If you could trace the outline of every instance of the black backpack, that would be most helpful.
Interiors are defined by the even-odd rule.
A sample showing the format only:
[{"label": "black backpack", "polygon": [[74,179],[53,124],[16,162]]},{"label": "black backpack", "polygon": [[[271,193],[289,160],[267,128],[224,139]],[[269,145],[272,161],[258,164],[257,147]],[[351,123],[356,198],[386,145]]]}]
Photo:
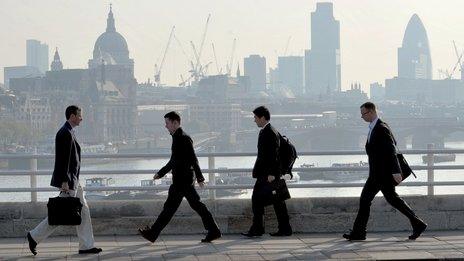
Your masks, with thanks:
[{"label": "black backpack", "polygon": [[279,153],[280,171],[281,175],[289,174],[290,175],[292,179],[293,178],[292,169],[296,158],[298,158],[297,153],[295,147],[286,136],[282,135],[279,133],[280,144]]}]

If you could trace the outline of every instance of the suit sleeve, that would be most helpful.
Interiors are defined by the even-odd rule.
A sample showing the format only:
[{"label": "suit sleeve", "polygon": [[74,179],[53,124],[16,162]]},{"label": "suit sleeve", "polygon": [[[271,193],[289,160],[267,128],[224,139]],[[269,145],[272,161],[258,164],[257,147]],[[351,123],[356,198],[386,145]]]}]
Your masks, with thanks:
[{"label": "suit sleeve", "polygon": [[391,174],[396,174],[401,173],[401,171],[399,163],[396,154],[396,147],[392,132],[391,131],[388,127],[384,127],[383,129],[382,127],[382,134],[383,138],[381,139],[382,143],[381,148],[382,148],[382,152],[380,153],[384,154],[385,158],[389,160],[391,164],[392,170]]},{"label": "suit sleeve", "polygon": [[167,164],[158,171],[157,173],[160,178],[165,176],[168,172],[172,170],[173,164],[173,155],[171,155],[171,157]]},{"label": "suit sleeve", "polygon": [[69,172],[70,156],[72,144],[72,137],[70,133],[62,132],[57,134],[55,143],[56,149],[55,154],[56,152],[56,174],[55,179],[56,178],[59,184],[61,184],[64,182],[71,182],[71,175]]},{"label": "suit sleeve", "polygon": [[188,158],[191,163],[192,168],[193,167],[198,184],[199,183],[204,181],[205,179],[201,171],[201,167],[200,169],[198,158],[196,156],[193,145],[193,142],[191,138],[187,136],[185,140],[184,139],[185,144],[186,152]]}]

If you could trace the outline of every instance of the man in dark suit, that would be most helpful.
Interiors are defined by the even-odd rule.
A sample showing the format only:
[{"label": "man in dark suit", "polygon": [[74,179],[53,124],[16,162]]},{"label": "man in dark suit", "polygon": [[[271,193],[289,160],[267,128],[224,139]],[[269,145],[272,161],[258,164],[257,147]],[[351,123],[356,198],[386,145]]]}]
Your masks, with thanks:
[{"label": "man in dark suit", "polygon": [[165,122],[165,126],[171,135],[173,140],[171,148],[172,152],[169,162],[154,175],[155,180],[161,178],[172,170],[172,184],[169,189],[168,196],[162,211],[153,225],[142,229],[138,229],[139,233],[146,239],[151,242],[155,242],[161,232],[169,222],[179,207],[184,197],[186,198],[191,208],[199,214],[205,228],[208,232],[206,236],[201,242],[210,242],[221,237],[221,233],[216,223],[208,209],[200,200],[200,198],[194,186],[195,177],[201,188],[205,187],[204,179],[196,156],[194,151],[192,139],[180,128],[181,119],[178,113],[173,111],[168,113],[164,116]]},{"label": "man in dark suit", "polygon": [[366,144],[366,152],[368,156],[369,166],[369,176],[361,193],[359,210],[351,232],[342,236],[349,240],[366,240],[366,228],[369,216],[371,203],[377,193],[381,191],[389,204],[390,204],[408,218],[412,226],[413,232],[408,238],[414,240],[419,237],[428,225],[418,217],[415,214],[408,204],[399,197],[395,190],[395,184],[399,184],[402,180],[401,171],[398,160],[396,156],[396,143],[392,133],[388,125],[378,118],[375,105],[369,101],[360,106],[361,116],[365,121],[370,123],[368,137]]},{"label": "man in dark suit", "polygon": [[[264,208],[271,195],[272,191],[271,182],[281,178],[279,159],[280,136],[274,127],[270,123],[270,111],[264,106],[260,106],[253,111],[254,115],[254,120],[258,127],[262,128],[259,134],[257,147],[258,153],[256,161],[254,166],[252,176],[257,179],[253,189],[252,200],[253,223],[249,230],[241,235],[249,237],[261,236],[265,232],[263,222]],[[288,213],[285,201],[273,201],[273,206],[277,217],[278,225],[278,231],[269,235],[273,236],[288,236],[292,235],[292,229],[290,225]]]},{"label": "man in dark suit", "polygon": [[[56,134],[55,145],[55,162],[54,169],[51,181],[51,185],[60,189],[60,196],[66,196],[79,197],[83,206],[81,212],[82,221],[80,225],[76,226],[77,234],[79,238],[79,254],[97,254],[103,249],[94,247],[94,240],[89,208],[83,194],[83,190],[79,182],[79,178],[81,159],[81,150],[73,129],[78,126],[82,120],[82,110],[74,104],[66,108],[65,114],[67,121]],[[37,244],[54,232],[59,227],[48,225],[48,216],[35,228],[27,234],[30,251],[35,255],[37,254],[36,248]]]}]

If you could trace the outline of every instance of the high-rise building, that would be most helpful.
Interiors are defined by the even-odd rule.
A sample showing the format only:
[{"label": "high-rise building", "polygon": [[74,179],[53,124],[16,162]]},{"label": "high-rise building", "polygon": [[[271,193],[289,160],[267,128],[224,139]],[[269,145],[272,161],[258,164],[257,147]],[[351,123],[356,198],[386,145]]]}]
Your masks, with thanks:
[{"label": "high-rise building", "polygon": [[304,59],[304,76],[305,80],[304,84],[306,92],[308,92],[309,91],[310,81],[309,82],[310,76],[309,70],[310,58],[309,60],[310,54],[310,50],[305,50]]},{"label": "high-rise building", "polygon": [[49,52],[48,45],[37,40],[31,39],[26,41],[26,62],[27,66],[36,67],[41,73],[45,73],[49,68]]},{"label": "high-rise building", "polygon": [[370,84],[370,100],[377,102],[383,101],[385,98],[385,87],[381,84],[377,82]]},{"label": "high-rise building", "polygon": [[38,68],[31,66],[14,66],[10,67],[4,67],[4,83],[6,88],[9,88],[10,80],[10,79],[21,78],[33,78],[43,76],[43,73],[40,72]]},{"label": "high-rise building", "polygon": [[432,64],[427,34],[424,26],[421,20],[417,14],[414,14],[409,21],[403,38],[402,47],[398,48],[398,78],[419,79],[432,79]]},{"label": "high-rise building", "polygon": [[310,85],[306,87],[307,92],[313,95],[327,94],[329,92],[337,92],[341,91],[341,76],[340,53],[340,26],[339,21],[334,19],[333,12],[333,3],[317,3],[316,11],[311,13],[311,50],[305,53],[305,60],[309,61],[309,65],[305,63],[305,70],[308,70],[309,79],[305,82]]},{"label": "high-rise building", "polygon": [[279,85],[292,91],[294,95],[299,95],[304,93],[304,88],[303,57],[301,56],[284,56],[282,57],[278,57],[278,73]]},{"label": "high-rise building", "polygon": [[251,91],[261,91],[266,89],[266,61],[265,57],[262,57],[258,55],[251,55],[248,57],[244,58],[244,75],[250,77],[251,87]]}]

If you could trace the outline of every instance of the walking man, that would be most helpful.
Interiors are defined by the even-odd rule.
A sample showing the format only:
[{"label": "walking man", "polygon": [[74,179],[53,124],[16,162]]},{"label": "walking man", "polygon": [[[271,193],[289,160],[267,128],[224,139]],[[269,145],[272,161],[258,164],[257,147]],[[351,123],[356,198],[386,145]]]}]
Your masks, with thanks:
[{"label": "walking man", "polygon": [[[77,233],[79,240],[79,254],[95,254],[99,253],[103,250],[94,246],[94,239],[89,208],[83,194],[83,190],[79,182],[79,177],[81,161],[81,150],[73,129],[78,126],[82,120],[82,110],[74,104],[66,108],[65,115],[67,120],[57,133],[55,141],[55,162],[54,169],[51,181],[51,185],[60,189],[60,196],[67,196],[78,197],[82,205],[81,215],[82,221],[80,225],[76,227]],[[56,230],[58,226],[48,225],[48,216],[35,228],[27,233],[27,237],[30,251],[35,255],[37,254],[36,248],[37,244],[44,240]]]},{"label": "walking man", "polygon": [[[253,189],[252,200],[253,221],[252,225],[248,231],[241,234],[248,237],[262,236],[265,231],[263,222],[264,208],[271,195],[272,188],[270,184],[273,181],[281,178],[281,174],[279,160],[279,155],[280,139],[279,134],[275,128],[270,123],[270,111],[264,106],[259,106],[253,111],[254,115],[254,120],[257,126],[261,128],[259,135],[257,148],[258,152],[257,158],[253,170],[252,177],[257,179]],[[288,213],[285,201],[272,201],[277,218],[278,224],[278,231],[274,233],[270,233],[271,236],[288,236],[292,235],[292,229],[290,225]]]},{"label": "walking man", "polygon": [[369,176],[361,193],[359,209],[351,232],[343,235],[347,240],[366,240],[366,228],[369,216],[371,203],[377,193],[381,191],[384,196],[386,201],[408,218],[412,226],[413,232],[408,238],[414,240],[419,237],[428,225],[418,217],[415,214],[406,202],[402,200],[396,192],[394,183],[399,184],[402,180],[401,171],[398,160],[396,156],[396,143],[389,126],[378,117],[375,104],[367,102],[360,106],[361,118],[369,123],[369,130],[366,145],[366,151],[368,156],[369,166]]},{"label": "walking man", "polygon": [[193,142],[189,135],[184,132],[180,126],[181,122],[180,116],[177,112],[171,111],[164,116],[166,128],[172,136],[172,153],[169,162],[154,175],[155,180],[163,177],[170,171],[172,171],[172,184],[169,189],[168,196],[162,211],[155,222],[151,227],[139,228],[138,231],[144,238],[153,243],[155,242],[161,232],[169,222],[179,207],[184,197],[186,198],[191,208],[199,214],[205,228],[208,232],[206,236],[201,242],[210,242],[221,237],[221,233],[212,215],[204,204],[200,201],[200,197],[197,192],[194,186],[195,181],[194,174],[199,185],[203,188],[205,186],[204,179],[193,146]]}]

